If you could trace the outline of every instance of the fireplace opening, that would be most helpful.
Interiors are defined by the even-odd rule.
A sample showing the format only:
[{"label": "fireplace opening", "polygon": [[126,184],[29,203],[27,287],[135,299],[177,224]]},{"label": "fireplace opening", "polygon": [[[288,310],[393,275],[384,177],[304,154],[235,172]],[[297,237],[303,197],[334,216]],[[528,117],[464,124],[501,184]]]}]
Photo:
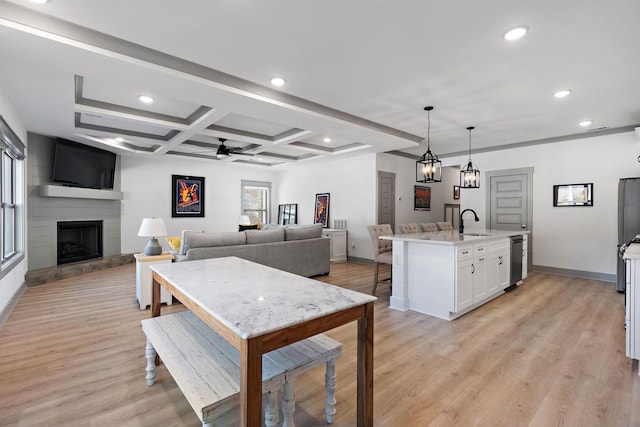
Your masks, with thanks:
[{"label": "fireplace opening", "polygon": [[102,233],[103,221],[66,221],[57,223],[57,265],[90,259],[103,257],[103,246]]}]

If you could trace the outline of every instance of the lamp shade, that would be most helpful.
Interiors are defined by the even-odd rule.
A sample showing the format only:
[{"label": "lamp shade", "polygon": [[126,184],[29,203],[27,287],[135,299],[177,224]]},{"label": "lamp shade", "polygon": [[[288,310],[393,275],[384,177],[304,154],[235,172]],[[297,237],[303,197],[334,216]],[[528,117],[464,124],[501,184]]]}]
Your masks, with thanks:
[{"label": "lamp shade", "polygon": [[244,215],[240,215],[238,219],[238,224],[241,225],[249,225],[251,224],[251,220],[249,216],[250,215],[242,214]]},{"label": "lamp shade", "polygon": [[162,218],[144,218],[141,224],[140,228],[138,232],[138,236],[145,237],[149,237],[166,236],[167,234],[166,228],[164,222]]}]

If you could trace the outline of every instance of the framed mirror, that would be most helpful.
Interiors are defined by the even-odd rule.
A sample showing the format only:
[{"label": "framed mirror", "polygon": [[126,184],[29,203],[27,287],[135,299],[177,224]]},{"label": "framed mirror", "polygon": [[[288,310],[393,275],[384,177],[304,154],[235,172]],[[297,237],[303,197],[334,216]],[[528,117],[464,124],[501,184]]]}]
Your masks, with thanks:
[{"label": "framed mirror", "polygon": [[278,224],[283,225],[293,224],[297,224],[297,204],[278,204]]}]

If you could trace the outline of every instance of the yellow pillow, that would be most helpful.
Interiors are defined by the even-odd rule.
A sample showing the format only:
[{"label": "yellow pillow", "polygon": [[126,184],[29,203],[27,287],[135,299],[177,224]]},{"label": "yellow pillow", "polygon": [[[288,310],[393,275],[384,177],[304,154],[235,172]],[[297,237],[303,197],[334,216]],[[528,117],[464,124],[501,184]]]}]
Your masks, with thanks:
[{"label": "yellow pillow", "polygon": [[174,251],[179,251],[181,243],[181,237],[177,236],[178,237],[165,237],[165,239]]}]

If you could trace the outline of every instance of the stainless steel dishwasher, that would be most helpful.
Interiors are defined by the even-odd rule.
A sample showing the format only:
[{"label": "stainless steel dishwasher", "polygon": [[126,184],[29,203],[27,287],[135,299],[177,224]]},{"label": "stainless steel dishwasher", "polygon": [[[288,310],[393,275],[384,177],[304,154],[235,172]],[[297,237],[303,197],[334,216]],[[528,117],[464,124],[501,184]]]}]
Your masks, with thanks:
[{"label": "stainless steel dishwasher", "polygon": [[510,256],[511,260],[510,265],[510,287],[504,290],[512,290],[516,288],[518,282],[522,281],[522,269],[523,247],[523,238],[521,234],[516,236],[511,236],[511,247]]}]

